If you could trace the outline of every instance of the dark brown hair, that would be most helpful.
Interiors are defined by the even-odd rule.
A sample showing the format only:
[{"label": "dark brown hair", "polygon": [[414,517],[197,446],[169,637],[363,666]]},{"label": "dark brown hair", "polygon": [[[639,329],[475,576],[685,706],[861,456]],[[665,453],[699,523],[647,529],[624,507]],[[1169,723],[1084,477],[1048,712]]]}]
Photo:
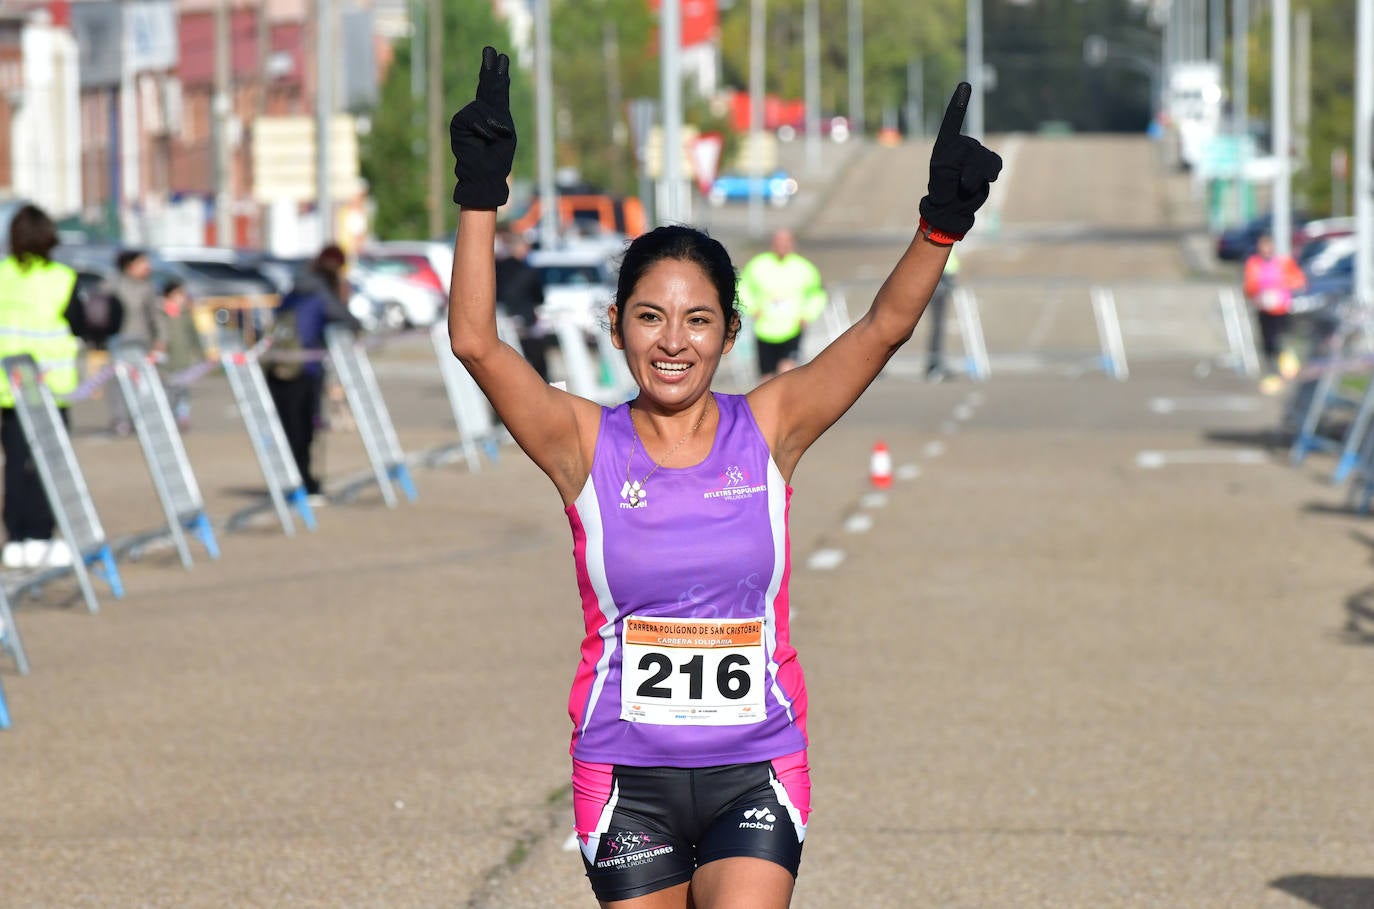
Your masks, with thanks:
[{"label": "dark brown hair", "polygon": [[58,238],[55,224],[44,211],[33,205],[25,205],[16,212],[11,221],[9,228],[9,247],[11,254],[23,265],[28,265],[34,259],[44,262],[48,261],[52,250],[58,245]]}]

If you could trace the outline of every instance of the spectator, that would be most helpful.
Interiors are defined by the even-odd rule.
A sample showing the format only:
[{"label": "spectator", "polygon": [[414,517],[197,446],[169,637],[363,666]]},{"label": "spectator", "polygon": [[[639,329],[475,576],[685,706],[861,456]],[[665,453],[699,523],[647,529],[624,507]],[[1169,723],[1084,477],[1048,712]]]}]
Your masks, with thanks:
[{"label": "spectator", "polygon": [[[118,272],[100,292],[113,296],[118,302],[123,315],[116,339],[129,339],[143,342],[153,351],[160,341],[157,313],[160,307],[157,289],[152,280],[152,262],[144,251],[133,249],[127,249],[120,252],[116,260]],[[118,436],[127,436],[133,430],[126,402],[118,388],[113,386],[106,395],[109,411],[111,432]]]},{"label": "spectator", "polygon": [[1267,373],[1261,381],[1261,390],[1272,395],[1282,387],[1282,378],[1290,378],[1297,373],[1299,366],[1296,356],[1283,346],[1289,327],[1293,292],[1306,286],[1306,278],[1291,256],[1276,254],[1272,235],[1264,234],[1258,238],[1255,252],[1245,261],[1243,290],[1256,312]]},{"label": "spectator", "polygon": [[343,277],[345,255],[339,246],[331,244],[324,247],[306,270],[301,273],[274,313],[274,324],[271,334],[277,357],[268,356],[266,364],[267,383],[307,494],[315,505],[324,504],[320,481],[313,470],[312,449],[320,419],[324,376],[323,353],[325,347],[324,332],[326,324],[343,323],[358,332],[360,324],[343,303],[348,289]]},{"label": "spectator", "polygon": [[825,307],[827,299],[819,271],[810,261],[796,253],[793,234],[788,229],[779,229],[773,234],[771,249],[752,258],[740,272],[739,295],[742,312],[753,319],[753,330],[756,337],[760,377],[765,380],[795,367],[799,364],[801,335],[804,327],[819,316]]},{"label": "spectator", "polygon": [[163,357],[161,365],[164,371],[164,382],[169,403],[178,427],[184,431],[190,428],[191,392],[189,385],[170,381],[172,375],[204,361],[205,351],[199,332],[194,322],[190,296],[182,282],[173,278],[163,289],[157,316],[159,342],[156,349]]},{"label": "spectator", "polygon": [[952,249],[935,292],[931,299],[929,310],[930,329],[926,375],[927,381],[940,382],[950,374],[944,364],[943,352],[944,328],[947,304],[956,284],[959,262],[956,254]]},{"label": "spectator", "polygon": [[544,380],[548,382],[547,355],[550,339],[539,325],[537,309],[544,301],[541,274],[527,261],[531,245],[519,232],[507,231],[502,238],[506,255],[495,263],[496,298],[498,307],[517,322],[522,353]]},{"label": "spectator", "polygon": [[[0,358],[29,353],[36,361],[44,382],[58,399],[64,424],[70,421],[63,397],[75,391],[78,383],[78,337],[85,332],[83,307],[76,293],[76,274],[72,269],[49,259],[58,237],[54,223],[43,210],[28,204],[15,213],[9,228],[9,256],[0,261]],[[66,541],[53,538],[55,520],[32,453],[19,421],[10,384],[0,381],[0,443],[5,457],[3,519],[8,539],[0,558],[6,568],[71,565],[73,555]]]}]

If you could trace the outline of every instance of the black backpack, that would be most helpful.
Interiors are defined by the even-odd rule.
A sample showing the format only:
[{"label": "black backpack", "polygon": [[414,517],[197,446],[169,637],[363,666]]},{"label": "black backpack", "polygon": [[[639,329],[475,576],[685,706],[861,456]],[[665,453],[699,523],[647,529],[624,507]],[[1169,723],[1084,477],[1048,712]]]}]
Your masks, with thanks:
[{"label": "black backpack", "polygon": [[84,293],[80,300],[85,323],[85,335],[89,340],[104,341],[120,331],[124,316],[124,307],[117,295],[104,286],[94,288]]},{"label": "black backpack", "polygon": [[[268,373],[271,377],[283,381],[288,381],[298,377],[303,373],[305,363],[301,357],[304,351],[297,327],[296,313],[294,308],[277,309],[274,320],[268,335],[271,343],[266,357]],[[275,354],[286,354],[284,358],[278,358]]]}]

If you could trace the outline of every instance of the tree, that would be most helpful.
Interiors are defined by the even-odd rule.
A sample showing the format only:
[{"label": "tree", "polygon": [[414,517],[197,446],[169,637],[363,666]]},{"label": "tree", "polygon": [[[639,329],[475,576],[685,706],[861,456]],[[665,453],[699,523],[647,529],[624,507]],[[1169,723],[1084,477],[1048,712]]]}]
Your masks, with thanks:
[{"label": "tree", "polygon": [[[884,109],[906,105],[908,64],[921,59],[925,73],[922,109],[936,122],[964,68],[965,0],[863,0],[865,123],[879,123]],[[767,8],[765,91],[790,99],[804,97],[804,0],[769,0]],[[820,0],[821,110],[826,114],[848,113],[848,0]],[[750,40],[750,3],[740,1],[722,15],[721,30],[724,82],[742,90],[748,87]]]},{"label": "tree", "polygon": [[[374,233],[387,239],[424,238],[428,231],[428,129],[423,74],[416,85],[422,89],[418,96],[412,88],[413,64],[412,41],[399,41],[372,115],[371,131],[363,139],[361,168],[375,201]],[[490,0],[441,0],[442,36],[441,68],[443,135],[447,136],[447,122],[454,112],[473,97],[483,47],[489,44],[507,53],[513,45],[507,26],[495,18]],[[512,60],[511,104],[518,137],[514,175],[533,174],[534,123],[532,78]],[[457,212],[446,194],[443,200],[446,229],[456,225]],[[439,153],[451,168],[447,139]]]}]

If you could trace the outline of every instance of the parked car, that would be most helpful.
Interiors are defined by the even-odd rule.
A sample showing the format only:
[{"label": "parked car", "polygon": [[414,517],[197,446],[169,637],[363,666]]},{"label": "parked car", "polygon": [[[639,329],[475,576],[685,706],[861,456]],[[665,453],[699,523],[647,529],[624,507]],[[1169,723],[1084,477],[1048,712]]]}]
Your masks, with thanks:
[{"label": "parked car", "polygon": [[[836,143],[842,143],[847,141],[851,135],[848,118],[841,115],[821,117],[819,121],[821,134]],[[781,142],[790,142],[806,135],[806,123],[802,122],[780,124],[776,131],[777,137]]]},{"label": "parked car", "polygon": [[[1242,224],[1224,230],[1217,238],[1216,252],[1217,258],[1223,261],[1244,261],[1254,250],[1260,236],[1272,231],[1273,213],[1265,213]],[[1292,229],[1291,248],[1295,250],[1300,249],[1304,241],[1303,228],[1310,220],[1304,215],[1295,211],[1292,216]]]},{"label": "parked car", "polygon": [[1354,235],[1337,235],[1318,238],[1304,245],[1294,258],[1304,274],[1310,276],[1325,273],[1340,259],[1355,249],[1357,241]]},{"label": "parked car", "polygon": [[767,176],[735,174],[723,174],[717,177],[707,194],[708,201],[716,207],[731,202],[747,201],[753,193],[758,193],[770,206],[781,207],[787,205],[798,190],[797,181],[781,169]]},{"label": "parked car", "polygon": [[370,304],[370,312],[369,306],[355,299],[350,302],[350,309],[364,324],[387,330],[398,330],[409,327],[429,327],[441,318],[446,311],[447,293],[427,258],[419,253],[375,251],[370,248],[356,257],[347,274],[360,296]]},{"label": "parked car", "polygon": [[1315,257],[1303,271],[1307,282],[1304,289],[1293,296],[1292,310],[1297,313],[1311,312],[1341,305],[1353,298],[1354,293],[1355,261],[1356,249],[1352,238],[1350,243],[1337,245],[1322,255]]},{"label": "parked car", "polygon": [[412,266],[408,273],[416,280],[434,288],[447,295],[451,278],[453,259],[453,242],[450,238],[446,240],[394,240],[369,243],[359,254],[359,258],[365,257],[370,260],[391,259],[402,259]]},{"label": "parked car", "polygon": [[543,284],[544,302],[540,309],[539,326],[548,331],[553,331],[553,319],[565,313],[571,313],[574,321],[590,335],[603,329],[608,308],[614,298],[616,282],[614,260],[608,257],[604,248],[594,244],[553,250],[536,250],[529,253],[528,263],[540,273]]}]

